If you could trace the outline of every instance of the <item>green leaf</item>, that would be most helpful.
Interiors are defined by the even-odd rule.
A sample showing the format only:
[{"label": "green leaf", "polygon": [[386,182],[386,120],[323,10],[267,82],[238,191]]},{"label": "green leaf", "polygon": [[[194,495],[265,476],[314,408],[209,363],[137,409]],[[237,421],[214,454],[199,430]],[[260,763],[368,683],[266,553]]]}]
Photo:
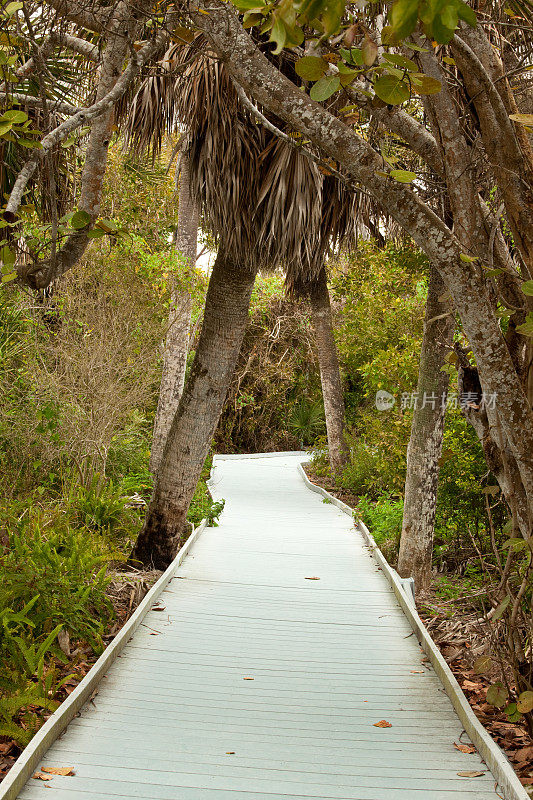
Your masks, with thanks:
[{"label": "green leaf", "polygon": [[504,710],[504,712],[507,716],[509,722],[516,722],[520,720],[522,716],[517,707],[517,703],[512,702],[508,704]]},{"label": "green leaf", "polygon": [[504,548],[509,548],[516,552],[523,550],[527,547],[527,541],[522,538],[516,537],[511,537],[504,542],[502,546]]},{"label": "green leaf", "polygon": [[506,688],[499,682],[489,687],[486,695],[486,699],[488,703],[498,708],[502,708],[505,704],[507,700],[508,696],[508,692]]},{"label": "green leaf", "polygon": [[352,48],[349,50],[342,48],[339,51],[341,56],[347,63],[352,64],[358,66],[364,66],[362,50],[357,48]]},{"label": "green leaf", "polygon": [[521,285],[521,289],[524,294],[528,296],[533,296],[533,280],[529,280],[525,282]]},{"label": "green leaf", "polygon": [[458,15],[458,11],[455,4],[449,3],[441,10],[440,16],[442,23],[447,29],[455,30],[458,24],[459,19]]},{"label": "green leaf", "polygon": [[411,42],[405,42],[404,45],[407,48],[417,52],[429,52],[427,48],[424,48],[418,45]]},{"label": "green leaf", "polygon": [[89,238],[93,238],[95,239],[104,237],[107,233],[102,229],[98,228],[94,228],[94,229],[87,232],[87,237]]},{"label": "green leaf", "polygon": [[473,671],[477,674],[483,674],[490,670],[493,664],[492,658],[489,656],[482,656],[476,660],[473,666]]},{"label": "green leaf", "polygon": [[3,271],[5,266],[10,269],[14,266],[16,260],[16,256],[14,252],[8,245],[4,245],[0,250],[0,259],[3,264]]},{"label": "green leaf", "polygon": [[466,263],[471,263],[477,261],[479,257],[475,256],[470,256],[464,253],[460,253],[460,260]]},{"label": "green leaf", "polygon": [[276,55],[282,51],[285,45],[287,37],[285,26],[280,18],[276,17],[272,26],[269,41],[275,43],[276,47],[272,52]]},{"label": "green leaf", "polygon": [[114,234],[117,232],[117,228],[116,224],[108,220],[103,219],[99,219],[96,224],[96,226],[104,231],[105,233]]},{"label": "green leaf", "polygon": [[418,19],[418,14],[419,4],[418,0],[396,0],[393,5],[389,13],[390,22],[395,36],[399,39],[403,39],[410,35],[415,29]]},{"label": "green leaf", "polygon": [[528,713],[533,711],[533,691],[525,691],[520,694],[516,705],[519,712],[524,713]]},{"label": "green leaf", "polygon": [[327,0],[327,2],[321,4],[321,12],[319,19],[322,25],[325,35],[329,36],[339,31],[345,10],[345,0]]},{"label": "green leaf", "polygon": [[4,122],[0,121],[0,137],[4,136],[4,135],[10,131],[12,127],[12,123],[7,121]]},{"label": "green leaf", "polygon": [[244,12],[252,10],[260,10],[265,7],[266,3],[261,0],[232,0],[233,4],[239,11]]},{"label": "green leaf", "polygon": [[511,599],[508,594],[504,599],[498,606],[494,614],[492,615],[491,619],[492,623],[497,621],[502,617],[510,603]]},{"label": "green leaf", "polygon": [[516,327],[516,330],[523,335],[529,336],[533,336],[533,312],[529,312],[526,317],[526,321]]},{"label": "green leaf", "polygon": [[491,269],[487,268],[485,268],[485,274],[489,277],[494,277],[502,273],[503,271],[502,269],[498,268]]},{"label": "green leaf", "polygon": [[298,75],[305,80],[312,81],[318,81],[324,74],[328,68],[328,63],[321,58],[314,56],[305,56],[296,61],[295,70]]},{"label": "green leaf", "polygon": [[475,11],[468,5],[460,0],[457,5],[457,11],[459,18],[465,22],[472,27],[476,27],[477,23],[477,17]]},{"label": "green leaf", "polygon": [[416,173],[410,171],[404,170],[391,170],[389,174],[393,179],[399,182],[404,183],[411,183],[416,177]]},{"label": "green leaf", "polygon": [[38,149],[42,149],[42,145],[40,141],[35,140],[31,140],[23,138],[17,138],[17,144],[27,148]]},{"label": "green leaf", "polygon": [[243,28],[247,29],[259,25],[263,22],[264,18],[262,14],[258,12],[254,11],[250,11],[245,13],[242,24]]},{"label": "green leaf", "polygon": [[404,80],[393,75],[383,75],[376,80],[373,87],[376,94],[379,98],[389,105],[398,105],[406,101],[410,96],[410,91],[409,86]]},{"label": "green leaf", "polygon": [[3,10],[7,16],[11,16],[19,10],[23,8],[23,3],[17,0],[7,4]]},{"label": "green leaf", "polygon": [[86,211],[82,210],[77,210],[73,215],[70,222],[72,229],[79,230],[87,226],[91,221],[91,216]]},{"label": "green leaf", "polygon": [[28,116],[25,112],[18,110],[7,110],[0,118],[0,122],[8,121],[14,124],[22,124],[28,120]]},{"label": "green leaf", "polygon": [[420,94],[430,95],[439,93],[443,87],[439,80],[427,75],[421,74],[417,75],[412,75],[411,78],[413,84],[416,92]]},{"label": "green leaf", "polygon": [[330,97],[340,88],[341,84],[340,75],[335,75],[333,76],[325,76],[316,83],[313,86],[310,91],[310,97],[314,100],[320,102],[326,100]]},{"label": "green leaf", "polygon": [[411,71],[418,72],[418,67],[416,63],[410,59],[406,57],[399,54],[393,53],[385,53],[383,56],[384,60],[390,63],[408,70]]},{"label": "green leaf", "polygon": [[514,114],[510,114],[509,117],[513,121],[526,126],[533,126],[533,114],[521,114],[518,113]]}]

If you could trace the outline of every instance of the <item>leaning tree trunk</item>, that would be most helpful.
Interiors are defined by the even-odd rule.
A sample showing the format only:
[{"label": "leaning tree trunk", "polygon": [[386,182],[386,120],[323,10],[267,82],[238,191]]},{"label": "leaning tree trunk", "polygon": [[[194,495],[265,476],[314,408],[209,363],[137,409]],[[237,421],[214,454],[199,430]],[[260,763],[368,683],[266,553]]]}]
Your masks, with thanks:
[{"label": "leaning tree trunk", "polygon": [[231,380],[247,323],[250,299],[256,271],[244,269],[226,258],[220,247],[209,283],[204,313],[204,320],[193,364],[165,445],[145,523],[130,559],[161,569],[166,568],[175,555],[180,539],[186,528],[186,515],[204,464]]},{"label": "leaning tree trunk", "polygon": [[333,330],[331,306],[325,269],[323,267],[316,281],[309,285],[308,291],[312,312],[311,318],[315,335],[319,364],[326,423],[330,464],[334,474],[339,472],[347,465],[349,452],[344,435],[345,423],[345,409],[338,357]]},{"label": "leaning tree trunk", "polygon": [[[150,469],[153,474],[157,473],[162,456],[165,443],[183,391],[189,345],[192,304],[190,292],[180,291],[175,284],[172,293],[167,332],[164,349],[162,377],[155,419],[150,461]],[[187,272],[195,265],[197,249],[198,212],[190,191],[189,156],[183,151],[180,161],[181,172],[178,205],[178,222],[175,246],[178,253],[184,260],[183,269]]]},{"label": "leaning tree trunk", "polygon": [[449,377],[442,369],[453,338],[454,324],[453,315],[449,314],[449,304],[439,298],[445,291],[445,286],[436,269],[431,268],[426,307],[426,313],[420,360],[416,407],[413,414],[410,440],[408,449],[403,521],[398,566],[400,576],[414,578],[417,591],[423,591],[428,588],[431,577],[433,542],[439,469]]}]

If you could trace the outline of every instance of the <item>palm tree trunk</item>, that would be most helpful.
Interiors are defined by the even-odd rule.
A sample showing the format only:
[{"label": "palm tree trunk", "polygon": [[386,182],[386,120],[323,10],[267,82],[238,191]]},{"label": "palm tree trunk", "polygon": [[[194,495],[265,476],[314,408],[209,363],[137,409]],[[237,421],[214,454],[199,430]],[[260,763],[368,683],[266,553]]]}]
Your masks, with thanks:
[{"label": "palm tree trunk", "polygon": [[145,523],[130,559],[161,569],[166,568],[176,553],[180,539],[186,529],[186,515],[204,464],[231,380],[247,323],[250,299],[256,272],[244,269],[225,257],[220,248],[209,283],[204,314],[204,320],[194,361],[165,445]]},{"label": "palm tree trunk", "polygon": [[[425,591],[430,583],[439,468],[442,445],[446,402],[449,380],[448,374],[442,371],[446,355],[452,342],[454,327],[453,315],[449,314],[449,304],[438,299],[446,291],[442,280],[435,269],[431,268],[417,390],[417,401],[413,415],[410,440],[408,449],[403,521],[398,566],[398,571],[402,577],[414,577],[417,591]],[[437,319],[442,314],[448,315]]]},{"label": "palm tree trunk", "polygon": [[311,318],[316,340],[325,413],[330,464],[334,474],[339,472],[347,465],[349,453],[344,434],[345,424],[345,409],[338,357],[333,330],[331,306],[325,269],[323,268],[318,277],[309,287],[309,296],[312,313]]},{"label": "palm tree trunk", "polygon": [[[161,460],[165,443],[183,390],[189,345],[189,340],[192,306],[192,299],[188,291],[180,291],[174,286],[171,299],[167,333],[164,350],[162,375],[158,403],[155,418],[150,463],[151,473],[156,474]],[[177,233],[175,246],[177,251],[185,261],[183,268],[187,271],[195,265],[197,249],[198,212],[190,192],[189,158],[186,152],[182,152],[180,163],[181,170],[179,196]]]}]

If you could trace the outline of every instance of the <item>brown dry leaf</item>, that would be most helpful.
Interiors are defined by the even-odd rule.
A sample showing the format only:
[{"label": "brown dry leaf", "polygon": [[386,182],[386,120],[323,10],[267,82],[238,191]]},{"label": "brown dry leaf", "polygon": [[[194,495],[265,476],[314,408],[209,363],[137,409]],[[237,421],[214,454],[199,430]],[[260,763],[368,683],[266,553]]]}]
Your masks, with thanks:
[{"label": "brown dry leaf", "polygon": [[70,649],[70,639],[68,631],[62,628],[58,633],[57,637],[59,646],[63,653],[68,657],[71,655]]},{"label": "brown dry leaf", "polygon": [[458,744],[454,741],[454,747],[461,752],[467,754],[472,754],[477,752],[475,747],[473,745],[463,744]]},{"label": "brown dry leaf", "polygon": [[457,773],[458,776],[463,777],[471,778],[476,777],[480,777],[485,775],[485,772],[479,771],[463,771]]},{"label": "brown dry leaf", "polygon": [[424,674],[424,671],[422,670],[411,670],[410,672],[413,674]]},{"label": "brown dry leaf", "polygon": [[463,690],[478,690],[482,688],[482,684],[476,683],[473,682],[465,679],[463,682],[462,687]]},{"label": "brown dry leaf", "polygon": [[76,775],[72,767],[42,767],[42,772],[52,774],[50,775],[72,776]]},{"label": "brown dry leaf", "polygon": [[528,746],[518,749],[514,754],[515,761],[529,763],[533,763],[533,745],[532,746]]},{"label": "brown dry leaf", "polygon": [[226,754],[231,755],[235,754],[235,751],[226,751]]},{"label": "brown dry leaf", "polygon": [[254,678],[252,677],[243,677],[243,680],[254,680]]},{"label": "brown dry leaf", "polygon": [[378,722],[373,724],[374,727],[385,728],[389,728],[393,725],[385,720],[382,720]]},{"label": "brown dry leaf", "polygon": [[54,776],[45,774],[42,772],[36,772],[32,777],[33,779],[45,781],[49,781],[53,779],[53,777]]},{"label": "brown dry leaf", "polygon": [[312,577],[305,577],[306,580],[320,580],[320,578],[315,576],[310,576]]}]

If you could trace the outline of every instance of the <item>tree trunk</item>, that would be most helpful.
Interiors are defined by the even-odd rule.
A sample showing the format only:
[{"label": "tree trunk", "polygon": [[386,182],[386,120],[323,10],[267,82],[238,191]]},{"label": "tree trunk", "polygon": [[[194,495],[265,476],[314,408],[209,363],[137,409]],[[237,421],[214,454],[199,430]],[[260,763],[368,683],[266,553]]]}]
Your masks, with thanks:
[{"label": "tree trunk", "polygon": [[349,452],[344,436],[345,420],[345,409],[338,357],[334,338],[330,300],[325,269],[323,267],[316,281],[310,284],[308,292],[312,311],[311,319],[315,334],[319,364],[326,423],[330,464],[334,473],[338,473],[347,465]]},{"label": "tree trunk", "polygon": [[[155,475],[160,465],[165,443],[183,391],[188,352],[192,305],[192,299],[188,291],[180,291],[175,284],[172,293],[167,335],[164,348],[162,376],[158,404],[155,417],[150,463],[150,471]],[[186,273],[195,265],[197,250],[198,213],[190,192],[189,158],[184,151],[180,161],[181,171],[178,207],[178,221],[176,243],[176,250],[184,259],[183,267]]]},{"label": "tree trunk", "polygon": [[165,445],[145,523],[130,559],[160,569],[166,568],[176,553],[180,539],[186,528],[186,515],[204,464],[231,380],[247,323],[250,298],[256,274],[229,261],[219,249],[209,284],[204,313],[204,320],[194,361]]},{"label": "tree trunk", "polygon": [[403,521],[398,566],[400,576],[414,578],[417,591],[426,591],[431,579],[432,557],[438,478],[449,376],[442,369],[446,355],[452,342],[454,327],[453,315],[449,315],[440,319],[434,319],[449,310],[449,304],[438,300],[445,291],[445,286],[436,269],[431,268],[417,390],[417,401],[413,415],[410,440],[408,449]]}]

